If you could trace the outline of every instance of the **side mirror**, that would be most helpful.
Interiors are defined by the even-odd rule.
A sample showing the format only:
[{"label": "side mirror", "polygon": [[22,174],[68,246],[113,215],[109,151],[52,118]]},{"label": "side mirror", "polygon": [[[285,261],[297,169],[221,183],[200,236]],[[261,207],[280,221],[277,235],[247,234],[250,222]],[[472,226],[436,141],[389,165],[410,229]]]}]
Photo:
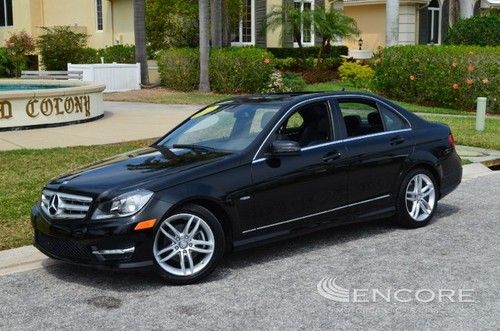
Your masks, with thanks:
[{"label": "side mirror", "polygon": [[287,156],[300,155],[301,153],[301,148],[298,142],[293,141],[289,140],[276,140],[270,145],[269,154],[271,156]]}]

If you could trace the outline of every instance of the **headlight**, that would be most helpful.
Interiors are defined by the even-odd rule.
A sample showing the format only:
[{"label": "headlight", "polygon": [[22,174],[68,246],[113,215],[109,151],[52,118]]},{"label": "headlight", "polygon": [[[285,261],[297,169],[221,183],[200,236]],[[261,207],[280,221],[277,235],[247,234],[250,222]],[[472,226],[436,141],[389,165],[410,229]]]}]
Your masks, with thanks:
[{"label": "headlight", "polygon": [[130,192],[121,195],[109,201],[104,202],[100,204],[94,213],[92,219],[96,220],[112,218],[119,217],[124,217],[132,215],[136,213],[143,208],[146,204],[152,197],[153,193],[147,190],[140,189]]}]

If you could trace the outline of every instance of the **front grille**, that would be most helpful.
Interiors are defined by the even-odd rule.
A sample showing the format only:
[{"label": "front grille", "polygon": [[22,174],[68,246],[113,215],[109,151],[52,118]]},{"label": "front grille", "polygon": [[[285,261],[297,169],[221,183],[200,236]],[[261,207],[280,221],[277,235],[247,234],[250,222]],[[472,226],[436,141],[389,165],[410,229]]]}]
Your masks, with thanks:
[{"label": "front grille", "polygon": [[77,195],[47,190],[42,191],[41,208],[49,217],[56,219],[63,219],[67,218],[72,219],[83,219],[87,214],[92,202],[92,197]]},{"label": "front grille", "polygon": [[68,239],[62,238],[57,238],[49,236],[37,231],[36,236],[36,242],[45,250],[49,253],[57,257],[72,259],[83,261],[90,261],[95,260],[91,252],[90,248],[83,245],[76,241]]}]

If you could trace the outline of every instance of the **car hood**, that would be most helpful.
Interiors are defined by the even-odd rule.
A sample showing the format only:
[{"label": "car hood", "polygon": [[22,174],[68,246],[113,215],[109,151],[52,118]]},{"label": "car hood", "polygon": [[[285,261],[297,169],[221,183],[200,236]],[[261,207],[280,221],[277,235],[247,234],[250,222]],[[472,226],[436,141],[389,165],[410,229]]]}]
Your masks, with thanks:
[{"label": "car hood", "polygon": [[70,192],[89,193],[93,195],[98,195],[107,191],[125,191],[139,187],[148,189],[147,184],[154,181],[157,187],[158,181],[200,166],[215,162],[225,157],[228,153],[214,152],[195,152],[185,149],[174,149],[170,150],[165,148],[149,147],[113,157],[71,172],[50,181],[46,188]]}]

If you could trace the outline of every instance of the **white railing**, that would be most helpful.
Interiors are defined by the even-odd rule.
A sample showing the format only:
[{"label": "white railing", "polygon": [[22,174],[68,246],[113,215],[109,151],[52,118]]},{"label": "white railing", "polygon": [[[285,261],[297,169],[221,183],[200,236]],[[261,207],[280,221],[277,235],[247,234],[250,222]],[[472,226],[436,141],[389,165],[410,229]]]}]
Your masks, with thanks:
[{"label": "white railing", "polygon": [[135,90],[140,89],[141,76],[140,71],[140,63],[132,64],[113,63],[107,64],[74,64],[68,63],[68,71],[73,71],[77,70],[83,72],[83,81],[89,81],[101,83],[106,85],[106,88],[104,92],[117,92]]}]

